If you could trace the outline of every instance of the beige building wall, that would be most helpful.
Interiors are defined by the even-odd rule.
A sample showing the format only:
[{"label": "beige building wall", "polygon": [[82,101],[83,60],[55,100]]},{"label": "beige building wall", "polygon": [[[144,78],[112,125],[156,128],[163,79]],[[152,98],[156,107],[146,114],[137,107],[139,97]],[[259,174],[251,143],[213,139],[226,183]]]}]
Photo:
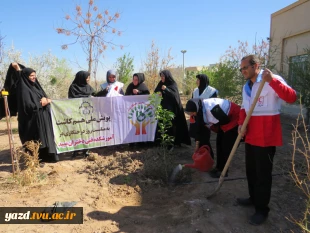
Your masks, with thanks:
[{"label": "beige building wall", "polygon": [[[275,70],[280,73],[285,75],[284,78],[287,78],[288,70],[289,72],[288,59],[291,57],[304,54],[304,48],[310,48],[310,0],[300,0],[276,12],[271,15],[270,38],[270,64],[276,64]],[[281,111],[289,115],[296,116],[301,112],[299,104],[294,105],[285,103],[284,102]],[[303,114],[305,114],[305,109],[302,109]]]},{"label": "beige building wall", "polygon": [[276,71],[287,74],[288,70],[287,62],[290,57],[304,54],[304,48],[310,47],[310,0],[300,0],[276,12],[271,15],[270,40],[271,53],[270,64],[276,64]]},{"label": "beige building wall", "polygon": [[185,71],[187,72],[192,71],[201,71],[203,68],[203,66],[197,66],[193,67],[185,67]]}]

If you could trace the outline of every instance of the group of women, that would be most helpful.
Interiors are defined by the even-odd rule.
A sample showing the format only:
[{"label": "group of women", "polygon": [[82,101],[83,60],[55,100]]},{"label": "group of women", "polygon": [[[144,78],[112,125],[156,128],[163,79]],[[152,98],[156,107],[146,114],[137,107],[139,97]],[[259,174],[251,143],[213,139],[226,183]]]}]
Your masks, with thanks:
[{"label": "group of women", "polygon": [[[33,140],[41,142],[39,155],[40,161],[53,161],[55,162],[59,160],[55,147],[50,110],[51,99],[47,97],[36,76],[36,71],[30,68],[27,68],[13,61],[9,68],[10,72],[14,72],[18,80],[17,91],[18,119],[18,127],[20,139],[23,144],[27,141]],[[131,82],[124,93],[123,89],[124,84],[118,81],[116,72],[113,70],[108,70],[105,83],[101,85],[101,90],[96,93],[94,89],[89,85],[90,77],[90,73],[86,71],[80,71],[76,73],[75,78],[69,88],[68,93],[68,98],[77,98],[94,96],[97,97],[108,97],[126,95],[147,95],[151,93],[145,83],[145,77],[143,73],[135,73]],[[157,92],[163,97],[161,103],[164,108],[170,110],[175,114],[173,126],[169,131],[170,135],[175,137],[174,145],[179,145],[183,143],[190,145],[190,139],[187,126],[183,108],[181,102],[177,85],[169,70],[164,70],[160,72],[161,80],[154,91]],[[83,154],[87,157],[88,151],[83,149]],[[76,151],[73,156],[77,155]]]},{"label": "group of women", "polygon": [[[211,155],[214,159],[214,154],[210,142],[210,138],[211,130],[217,132],[216,146],[217,156],[217,164],[215,169],[211,173],[213,177],[219,177],[220,173],[223,169],[228,157],[229,153],[238,134],[237,129],[237,123],[240,107],[237,105],[227,100],[217,98],[218,91],[209,85],[209,80],[207,75],[199,73],[196,77],[197,88],[195,88],[192,95],[192,99],[187,102],[185,111],[190,115],[190,128],[188,128],[177,85],[169,70],[162,70],[159,74],[161,79],[155,89],[154,92],[159,94],[162,98],[161,103],[162,107],[174,113],[173,123],[171,128],[167,131],[169,135],[174,137],[174,146],[184,144],[191,145],[191,136],[196,142],[195,150],[204,145],[209,145]],[[39,158],[43,161],[53,161],[55,162],[59,160],[55,146],[50,111],[50,104],[52,100],[48,98],[37,79],[35,70],[25,67],[14,62],[9,69],[11,73],[13,68],[18,80],[17,93],[18,127],[20,139],[23,144],[27,141],[34,140],[40,142]],[[118,81],[116,72],[113,70],[108,70],[106,77],[106,83],[101,85],[101,90],[96,93],[94,89],[89,85],[90,77],[90,73],[86,71],[80,71],[76,73],[75,78],[69,88],[68,94],[68,98],[78,98],[94,96],[97,97],[109,97],[127,95],[149,95],[150,91],[144,82],[145,78],[144,73],[135,73],[131,82],[124,93],[123,89],[124,84]],[[88,156],[88,150],[82,150],[84,156]],[[77,152],[73,152],[73,157],[77,156]]]}]

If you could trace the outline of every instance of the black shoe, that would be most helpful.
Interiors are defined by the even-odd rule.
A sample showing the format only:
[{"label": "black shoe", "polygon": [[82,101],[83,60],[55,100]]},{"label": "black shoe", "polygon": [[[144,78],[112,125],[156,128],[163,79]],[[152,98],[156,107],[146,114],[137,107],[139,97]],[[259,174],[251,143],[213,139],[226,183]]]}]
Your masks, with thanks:
[{"label": "black shoe", "polygon": [[250,217],[249,222],[251,225],[255,225],[256,226],[260,225],[267,220],[268,216],[268,214],[264,214],[257,212],[255,214]]},{"label": "black shoe", "polygon": [[249,206],[253,205],[253,203],[251,199],[249,198],[237,198],[236,201],[238,205],[245,206]]},{"label": "black shoe", "polygon": [[215,173],[219,171],[218,168],[214,167],[216,168],[213,168],[213,169],[208,172],[210,173]]},{"label": "black shoe", "polygon": [[54,157],[55,162],[58,162],[59,160],[59,158],[58,154],[55,154]]},{"label": "black shoe", "polygon": [[[222,172],[218,170],[214,172],[211,172],[209,173],[212,178],[220,178]],[[228,172],[226,172],[225,177],[228,177]]]}]

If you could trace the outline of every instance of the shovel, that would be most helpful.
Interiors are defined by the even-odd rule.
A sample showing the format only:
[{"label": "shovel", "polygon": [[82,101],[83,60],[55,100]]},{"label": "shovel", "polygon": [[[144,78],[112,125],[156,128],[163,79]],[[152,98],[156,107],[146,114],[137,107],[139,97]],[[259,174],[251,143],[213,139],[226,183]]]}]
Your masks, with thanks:
[{"label": "shovel", "polygon": [[3,90],[2,92],[1,90],[1,95],[3,96],[5,109],[6,117],[7,126],[9,141],[12,164],[12,167],[13,175],[15,175],[17,167],[17,163],[15,155],[14,141],[13,139],[11,123],[10,118],[10,113],[8,103],[8,97],[7,97],[9,93],[7,91]]},{"label": "shovel", "polygon": [[[239,134],[230,153],[230,154],[223,170],[222,171],[221,176],[220,176],[218,185],[214,191],[209,195],[207,195],[207,199],[208,199],[214,196],[219,190],[222,185],[225,176],[232,159],[233,159],[234,155],[242,137],[242,134]],[[241,128],[241,132],[244,132],[246,128],[250,118],[252,114],[258,99],[264,86],[265,82],[263,79],[260,83],[259,87],[256,94],[251,106],[248,112],[243,124]]]}]

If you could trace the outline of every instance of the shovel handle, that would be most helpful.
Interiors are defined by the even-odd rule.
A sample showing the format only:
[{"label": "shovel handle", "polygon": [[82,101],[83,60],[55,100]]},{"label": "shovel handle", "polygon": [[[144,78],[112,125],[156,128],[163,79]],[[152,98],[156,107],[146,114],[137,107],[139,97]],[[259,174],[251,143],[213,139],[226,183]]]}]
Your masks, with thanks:
[{"label": "shovel handle", "polygon": [[[260,84],[255,96],[250,108],[248,112],[241,128],[241,133],[243,133],[245,130],[253,112],[259,97],[264,86],[265,82],[263,79],[260,83]],[[222,172],[221,176],[223,176],[224,177],[227,171],[231,161],[242,138],[243,136],[241,135],[243,134],[239,134],[232,149],[228,159]]]},{"label": "shovel handle", "polygon": [[217,187],[214,191],[213,193],[206,197],[208,198],[212,197],[220,188],[223,182],[227,171],[232,159],[233,159],[234,156],[239,144],[242,137],[242,135],[241,133],[245,131],[246,128],[252,114],[256,105],[258,99],[264,86],[265,82],[266,81],[262,80],[257,91],[253,101],[245,119],[243,124],[241,128],[241,132],[238,136],[231,151],[224,168],[221,173],[221,175],[219,179],[219,183]]}]

